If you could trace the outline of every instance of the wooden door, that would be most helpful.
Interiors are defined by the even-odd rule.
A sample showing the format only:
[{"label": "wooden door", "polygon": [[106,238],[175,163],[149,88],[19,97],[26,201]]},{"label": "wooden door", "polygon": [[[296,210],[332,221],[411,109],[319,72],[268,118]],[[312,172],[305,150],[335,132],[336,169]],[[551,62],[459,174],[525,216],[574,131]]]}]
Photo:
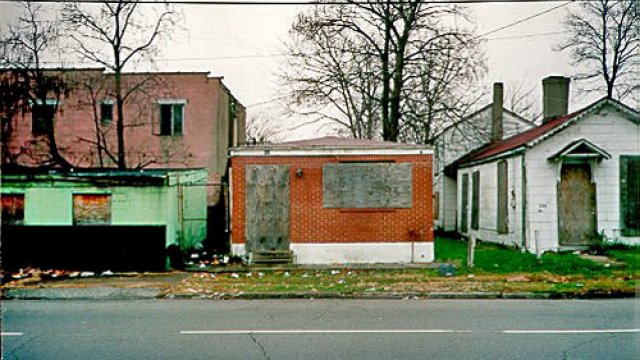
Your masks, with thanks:
[{"label": "wooden door", "polygon": [[289,211],[290,207],[289,186],[290,179],[288,166],[276,165],[247,165],[246,171],[246,251],[277,250],[289,250],[290,225]]},{"label": "wooden door", "polygon": [[597,238],[596,215],[596,190],[595,185],[591,180],[591,170],[589,164],[572,164],[563,166],[561,173],[561,180],[558,186],[558,216],[559,244],[562,246],[588,246],[594,244]]}]

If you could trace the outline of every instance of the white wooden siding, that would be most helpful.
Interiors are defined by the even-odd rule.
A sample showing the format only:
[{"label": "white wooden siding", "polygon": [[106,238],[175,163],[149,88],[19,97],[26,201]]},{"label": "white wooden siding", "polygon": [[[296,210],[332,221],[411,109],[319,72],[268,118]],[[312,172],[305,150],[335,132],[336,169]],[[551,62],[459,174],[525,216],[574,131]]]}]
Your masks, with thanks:
[{"label": "white wooden siding", "polygon": [[[498,234],[497,227],[497,180],[498,166],[496,161],[465,168],[458,170],[458,183],[460,183],[461,176],[466,173],[470,176],[475,171],[480,171],[479,230],[474,230],[469,225],[469,232],[464,235],[473,236],[481,240],[516,246],[522,246],[522,166],[523,156],[517,155],[506,159],[508,166],[508,223],[508,232],[504,234]],[[457,210],[458,224],[461,220],[462,210]],[[461,186],[458,186],[458,199],[461,199]],[[458,209],[462,209],[460,200],[458,201]],[[470,185],[469,190],[469,200],[472,190]],[[471,206],[469,206],[469,218],[471,214]]]},{"label": "white wooden siding", "polygon": [[[492,112],[492,107],[488,106],[461,124],[447,129],[437,137],[434,145],[435,149],[433,179],[434,192],[440,192],[440,219],[434,221],[435,228],[446,231],[456,231],[457,193],[455,179],[447,178],[443,173],[444,168],[468,153],[489,143],[490,139]],[[507,138],[532,128],[532,124],[505,111],[503,115],[503,138]]]},{"label": "white wooden siding", "polygon": [[556,153],[573,141],[580,139],[586,139],[608,152],[613,158],[604,160],[595,166],[593,177],[596,183],[597,223],[598,231],[603,232],[608,239],[631,243],[640,243],[640,237],[622,237],[620,233],[619,172],[620,155],[640,155],[640,126],[628,120],[613,109],[607,108],[590,115],[528,150],[526,156],[527,162],[529,201],[530,226],[528,237],[534,241],[537,232],[543,250],[558,250],[557,191],[557,164],[549,162],[547,158]]}]

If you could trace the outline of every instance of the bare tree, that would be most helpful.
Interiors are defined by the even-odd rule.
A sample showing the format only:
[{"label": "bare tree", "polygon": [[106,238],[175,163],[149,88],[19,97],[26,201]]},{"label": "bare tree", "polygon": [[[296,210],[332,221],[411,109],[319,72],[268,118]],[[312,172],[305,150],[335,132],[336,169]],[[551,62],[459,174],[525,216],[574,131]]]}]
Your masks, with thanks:
[{"label": "bare tree", "polygon": [[407,83],[410,84],[405,91],[405,116],[401,129],[401,138],[407,142],[426,144],[433,144],[435,138],[444,128],[456,123],[471,112],[483,95],[481,90],[472,90],[478,79],[485,71],[484,58],[479,48],[480,44],[479,40],[471,34],[460,31],[457,37],[443,37],[435,40],[422,52],[420,62],[408,73],[412,76]]},{"label": "bare tree", "polygon": [[533,85],[527,86],[524,81],[516,81],[506,85],[505,96],[505,107],[510,110],[526,119],[533,121],[541,115],[540,102],[536,95],[537,87]]},{"label": "bare tree", "polygon": [[[569,37],[559,46],[557,50],[569,50],[573,59],[574,64],[582,66],[586,69],[576,74],[577,80],[583,80],[588,84],[587,91],[596,91],[606,88],[607,98],[623,99],[631,93],[640,90],[640,2],[636,0],[598,0],[580,2],[580,11],[570,13],[565,21],[565,26],[570,33]],[[604,86],[597,84],[604,79]]]},{"label": "bare tree", "polygon": [[161,4],[161,9],[154,13],[154,8],[150,6],[143,8],[138,0],[119,0],[101,3],[99,8],[79,4],[74,2],[66,4],[64,10],[64,20],[69,26],[68,34],[75,43],[79,52],[84,58],[102,65],[114,73],[114,84],[116,119],[117,151],[117,164],[119,169],[127,168],[126,158],[125,135],[126,121],[124,111],[124,105],[129,101],[131,97],[145,82],[123,84],[122,73],[127,66],[137,61],[146,61],[153,64],[153,56],[159,51],[158,42],[164,38],[168,37],[178,21],[178,15],[169,4]]},{"label": "bare tree", "polygon": [[[3,127],[3,145],[5,147],[13,129],[12,121],[16,110],[20,109],[33,112],[33,116],[38,118],[38,135],[42,133],[48,149],[49,159],[37,159],[45,165],[56,165],[69,168],[71,164],[63,157],[58,148],[55,134],[54,117],[58,110],[59,98],[69,90],[63,77],[55,71],[48,70],[43,67],[44,60],[60,49],[61,35],[59,31],[59,22],[52,20],[47,20],[44,15],[46,9],[44,5],[30,2],[21,3],[22,12],[14,24],[9,25],[7,32],[0,40],[0,66],[5,69],[3,77],[3,111],[5,115]],[[11,105],[7,102],[16,102]]]},{"label": "bare tree", "polygon": [[408,96],[427,76],[429,60],[440,59],[427,56],[428,52],[442,52],[438,45],[445,45],[445,49],[454,46],[476,46],[469,34],[456,25],[449,25],[443,20],[448,16],[462,19],[463,13],[460,7],[417,0],[397,2],[389,0],[381,1],[349,1],[347,5],[327,5],[317,6],[299,16],[291,29],[291,42],[287,45],[292,56],[284,78],[288,85],[292,85],[291,103],[297,107],[311,106],[311,113],[326,118],[346,126],[354,137],[375,137],[379,133],[384,140],[397,141],[403,136],[404,121],[410,111],[418,112],[417,104],[408,104],[417,98]]},{"label": "bare tree", "polygon": [[248,140],[261,144],[275,142],[282,140],[282,134],[283,130],[274,117],[267,113],[261,112],[248,119],[246,128],[246,132]]}]

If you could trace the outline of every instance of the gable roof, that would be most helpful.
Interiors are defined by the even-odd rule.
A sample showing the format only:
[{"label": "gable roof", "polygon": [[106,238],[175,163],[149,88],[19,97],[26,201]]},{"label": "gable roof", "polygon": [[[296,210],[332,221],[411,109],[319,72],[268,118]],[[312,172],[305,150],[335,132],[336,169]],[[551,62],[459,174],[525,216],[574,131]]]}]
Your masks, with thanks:
[{"label": "gable roof", "polygon": [[611,155],[605,150],[590,141],[586,139],[580,139],[572,142],[559,151],[554,154],[547,159],[551,160],[555,160],[563,158],[580,157],[591,157],[609,159],[611,158]]},{"label": "gable roof", "polygon": [[[435,137],[436,138],[444,134],[448,130],[464,123],[470,120],[483,112],[487,111],[492,109],[493,103],[489,103],[483,107],[460,119],[452,123],[445,127],[436,134]],[[533,121],[529,120],[514,112],[509,109],[503,107],[503,112],[511,116],[519,121],[531,126],[535,128],[536,124]]]},{"label": "gable roof", "polygon": [[606,106],[611,106],[613,107],[635,123],[640,124],[640,114],[629,107],[615,100],[603,98],[582,109],[567,115],[555,118],[541,125],[506,139],[489,144],[470,153],[464,156],[449,166],[462,166],[484,161],[488,161],[493,158],[503,156],[506,154],[524,147],[531,147],[564,129],[574,123]]}]

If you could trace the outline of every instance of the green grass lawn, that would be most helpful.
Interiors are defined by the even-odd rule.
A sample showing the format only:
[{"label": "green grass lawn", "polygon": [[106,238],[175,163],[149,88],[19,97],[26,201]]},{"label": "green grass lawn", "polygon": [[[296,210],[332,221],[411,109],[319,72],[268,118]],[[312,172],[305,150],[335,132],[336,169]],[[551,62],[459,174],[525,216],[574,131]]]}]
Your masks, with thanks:
[{"label": "green grass lawn", "polygon": [[[475,258],[475,266],[472,272],[502,274],[527,272],[531,273],[546,272],[559,275],[580,274],[587,276],[603,276],[611,275],[615,271],[622,271],[636,274],[640,268],[640,247],[632,247],[626,250],[604,250],[610,258],[626,263],[622,266],[608,266],[589,260],[583,259],[572,253],[546,253],[539,259],[533,254],[494,244],[481,242],[476,245]],[[456,264],[461,271],[465,272],[471,270],[466,268],[467,245],[465,241],[441,237],[435,239],[435,254],[437,262],[451,262]]]}]

